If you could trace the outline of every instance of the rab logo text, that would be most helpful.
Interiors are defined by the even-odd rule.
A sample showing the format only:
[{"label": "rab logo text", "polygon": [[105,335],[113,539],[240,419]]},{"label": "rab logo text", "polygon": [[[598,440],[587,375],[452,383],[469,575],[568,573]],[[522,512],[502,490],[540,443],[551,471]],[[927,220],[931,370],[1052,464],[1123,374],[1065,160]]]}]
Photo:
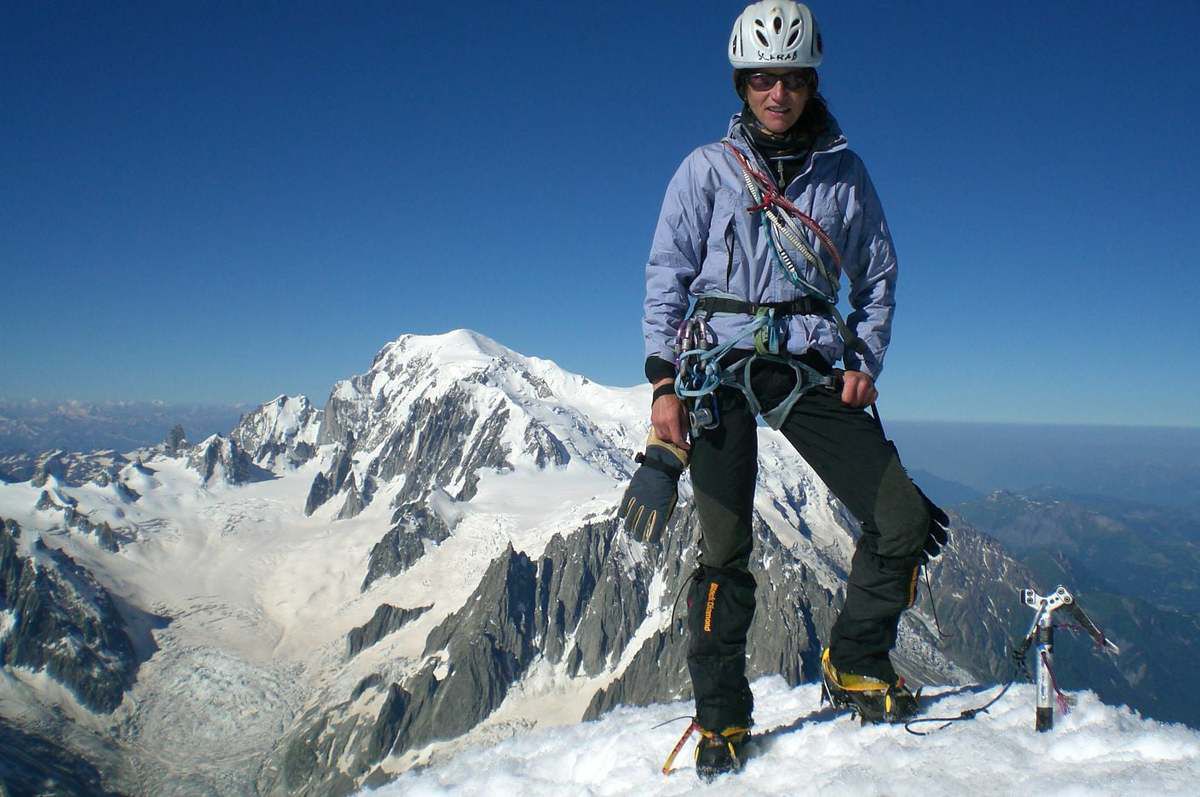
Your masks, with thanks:
[{"label": "rab logo text", "polygon": [[712,629],[712,617],[714,609],[715,600],[719,586],[717,582],[711,582],[709,586],[705,609],[704,622],[703,630],[710,633]]}]

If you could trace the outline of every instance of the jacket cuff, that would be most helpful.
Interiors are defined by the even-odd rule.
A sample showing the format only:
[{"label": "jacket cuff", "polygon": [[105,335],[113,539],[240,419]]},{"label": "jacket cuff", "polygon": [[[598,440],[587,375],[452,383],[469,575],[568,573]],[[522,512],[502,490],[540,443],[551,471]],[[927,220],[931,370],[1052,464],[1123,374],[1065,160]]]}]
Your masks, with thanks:
[{"label": "jacket cuff", "polygon": [[676,375],[676,369],[673,363],[667,361],[655,355],[652,355],[646,358],[645,367],[645,375],[648,381],[653,383],[666,378],[674,379]]}]

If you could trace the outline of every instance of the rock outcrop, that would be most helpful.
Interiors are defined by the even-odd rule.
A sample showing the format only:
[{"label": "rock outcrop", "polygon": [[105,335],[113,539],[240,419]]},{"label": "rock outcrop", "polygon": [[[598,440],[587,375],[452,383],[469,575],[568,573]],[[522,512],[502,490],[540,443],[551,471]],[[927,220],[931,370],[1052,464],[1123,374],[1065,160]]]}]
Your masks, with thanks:
[{"label": "rock outcrop", "polygon": [[0,636],[0,663],[44,673],[68,688],[83,705],[96,712],[113,712],[133,683],[139,663],[121,617],[110,594],[88,572],[62,551],[47,547],[39,538],[32,542],[30,554],[22,556],[16,525],[6,521],[0,532],[0,615],[9,614],[8,632]]}]

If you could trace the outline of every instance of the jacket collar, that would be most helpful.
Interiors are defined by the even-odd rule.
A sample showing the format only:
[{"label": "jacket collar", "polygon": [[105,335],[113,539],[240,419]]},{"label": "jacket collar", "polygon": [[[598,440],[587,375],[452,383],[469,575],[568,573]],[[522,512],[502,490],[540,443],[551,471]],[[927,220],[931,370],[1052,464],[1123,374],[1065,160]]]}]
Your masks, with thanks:
[{"label": "jacket collar", "polygon": [[[835,152],[844,149],[849,145],[837,121],[831,114],[829,118],[829,124],[826,129],[816,141],[812,151],[814,155]],[[727,138],[753,151],[752,140],[749,133],[741,122],[741,116],[740,111],[732,116],[728,127]]]}]

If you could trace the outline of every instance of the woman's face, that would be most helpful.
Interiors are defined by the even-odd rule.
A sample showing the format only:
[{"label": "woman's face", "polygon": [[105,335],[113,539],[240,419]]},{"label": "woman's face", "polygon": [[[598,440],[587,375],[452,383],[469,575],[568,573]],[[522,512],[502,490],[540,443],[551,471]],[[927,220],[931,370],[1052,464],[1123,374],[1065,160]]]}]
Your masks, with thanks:
[{"label": "woman's face", "polygon": [[[791,81],[802,75],[807,76],[807,70],[801,70],[780,68],[756,70],[745,82],[745,99],[758,121],[769,131],[776,134],[784,133],[793,126],[800,117],[811,92],[811,83],[805,80],[802,85],[789,90],[784,80],[767,76],[795,75]],[[764,90],[754,85],[773,84]]]}]

